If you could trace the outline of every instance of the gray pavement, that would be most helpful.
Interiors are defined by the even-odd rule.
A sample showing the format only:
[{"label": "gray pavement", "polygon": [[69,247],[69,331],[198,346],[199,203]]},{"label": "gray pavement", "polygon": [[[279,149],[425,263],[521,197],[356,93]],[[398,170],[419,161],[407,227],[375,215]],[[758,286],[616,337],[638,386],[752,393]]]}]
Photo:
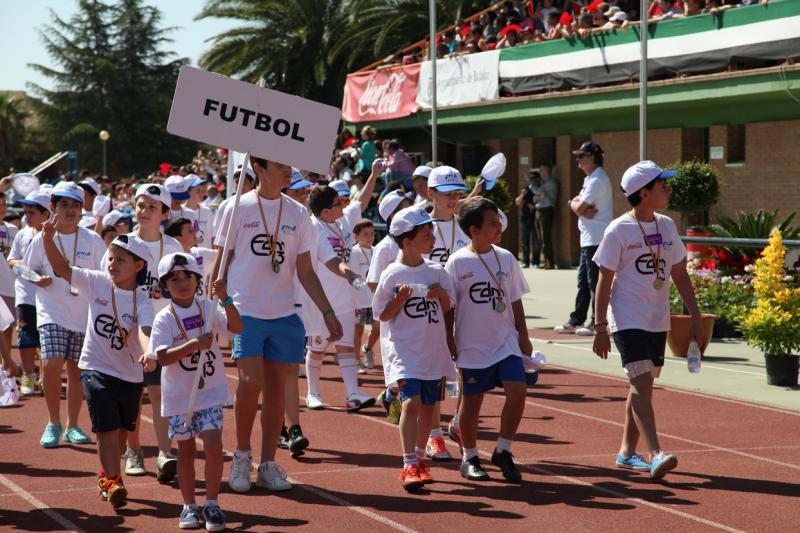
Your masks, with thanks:
[{"label": "gray pavement", "polygon": [[[764,359],[762,353],[739,339],[713,340],[706,351],[700,374],[692,374],[688,372],[685,359],[673,357],[667,346],[666,362],[658,383],[668,386],[704,394],[751,402],[800,412],[800,389],[794,389],[767,385]],[[553,333],[552,328],[565,322],[573,308],[576,289],[576,270],[553,270],[523,269],[532,292],[523,299],[528,328],[533,331],[534,347],[546,354],[549,363],[577,370],[603,374],[625,379],[618,355],[615,351],[605,362],[591,352],[592,338],[572,335],[560,335]]]}]

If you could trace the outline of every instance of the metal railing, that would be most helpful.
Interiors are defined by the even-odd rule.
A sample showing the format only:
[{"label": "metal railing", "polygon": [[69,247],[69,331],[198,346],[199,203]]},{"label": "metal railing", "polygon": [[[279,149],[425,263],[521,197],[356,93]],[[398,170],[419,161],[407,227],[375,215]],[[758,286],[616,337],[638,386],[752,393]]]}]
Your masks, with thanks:
[{"label": "metal railing", "polygon": [[[699,236],[681,236],[681,240],[685,243],[698,244],[702,244],[712,246],[727,246],[748,247],[755,248],[766,247],[769,243],[769,239],[730,238],[726,237]],[[789,248],[800,248],[800,240],[783,240],[783,245]]]}]

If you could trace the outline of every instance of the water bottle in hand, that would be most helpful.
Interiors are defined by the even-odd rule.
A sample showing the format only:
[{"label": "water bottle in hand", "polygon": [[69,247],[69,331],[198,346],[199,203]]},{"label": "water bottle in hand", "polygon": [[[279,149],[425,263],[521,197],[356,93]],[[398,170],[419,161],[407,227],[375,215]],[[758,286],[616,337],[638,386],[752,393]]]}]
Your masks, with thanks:
[{"label": "water bottle in hand", "polygon": [[352,283],[352,287],[358,290],[364,289],[366,286],[365,282],[360,278],[355,278]]},{"label": "water bottle in hand", "polygon": [[36,272],[28,267],[22,264],[18,264],[13,267],[13,270],[17,276],[23,279],[34,283],[40,280],[41,276]]},{"label": "water bottle in hand", "polygon": [[701,352],[699,347],[696,341],[692,340],[689,345],[687,356],[687,361],[688,371],[691,373],[699,373],[701,370]]}]

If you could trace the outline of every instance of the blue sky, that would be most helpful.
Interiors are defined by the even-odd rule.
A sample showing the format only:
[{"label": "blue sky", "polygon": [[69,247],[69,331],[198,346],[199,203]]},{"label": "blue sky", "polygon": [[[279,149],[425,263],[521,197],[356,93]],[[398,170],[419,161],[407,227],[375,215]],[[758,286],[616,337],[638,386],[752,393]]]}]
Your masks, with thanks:
[{"label": "blue sky", "polygon": [[[33,82],[49,88],[49,80],[28,67],[28,63],[37,63],[53,67],[37,30],[50,23],[50,9],[54,10],[62,19],[69,19],[77,10],[77,0],[1,0],[4,16],[0,18],[0,32],[2,45],[0,49],[0,90],[27,90],[26,83]],[[210,47],[205,40],[232,27],[239,26],[242,22],[215,19],[193,20],[205,4],[205,0],[146,0],[146,4],[158,6],[162,13],[163,25],[178,28],[169,35],[174,41],[165,48],[175,52],[178,57],[188,57],[193,65],[197,65],[198,58]]]}]

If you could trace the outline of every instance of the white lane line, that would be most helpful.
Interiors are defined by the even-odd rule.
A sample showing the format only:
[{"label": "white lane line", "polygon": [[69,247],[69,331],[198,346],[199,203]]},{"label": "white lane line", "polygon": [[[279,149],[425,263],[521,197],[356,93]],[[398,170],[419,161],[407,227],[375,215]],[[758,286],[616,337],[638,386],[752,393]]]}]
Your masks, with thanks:
[{"label": "white lane line", "polygon": [[14,492],[18,496],[34,507],[40,510],[46,515],[65,529],[71,531],[78,533],[86,533],[82,529],[65,517],[52,509],[46,504],[0,473],[0,482]]}]

